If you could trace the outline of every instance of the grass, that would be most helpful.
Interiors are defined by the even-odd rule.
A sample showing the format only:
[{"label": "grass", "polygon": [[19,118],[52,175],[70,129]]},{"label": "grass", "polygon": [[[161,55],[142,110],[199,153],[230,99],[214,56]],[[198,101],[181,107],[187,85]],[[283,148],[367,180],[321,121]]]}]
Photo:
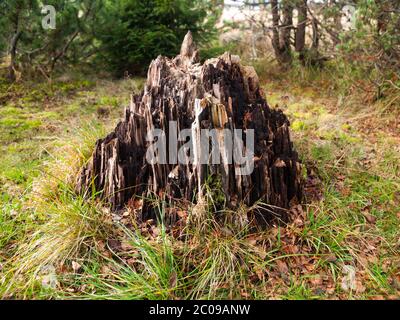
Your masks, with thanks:
[{"label": "grass", "polygon": [[[132,212],[127,212],[117,219],[96,198],[96,193],[85,200],[74,193],[74,183],[78,169],[89,158],[96,139],[105,135],[120,116],[129,91],[138,90],[143,81],[127,80],[116,82],[71,80],[66,83],[20,85],[13,88],[2,87],[6,102],[0,108],[0,139],[2,147],[0,158],[0,207],[0,296],[6,298],[59,299],[375,299],[399,297],[400,280],[399,259],[400,157],[399,136],[389,124],[393,121],[384,104],[367,105],[366,110],[374,110],[368,117],[352,98],[341,102],[333,94],[337,89],[326,83],[322,92],[315,87],[316,82],[326,80],[313,75],[312,82],[304,75],[303,82],[293,82],[289,76],[267,75],[274,81],[262,84],[271,106],[278,105],[291,118],[293,139],[306,168],[306,203],[290,210],[291,223],[252,233],[238,222],[249,208],[242,208],[236,212],[225,211],[225,221],[219,221],[213,217],[223,201],[218,188],[218,181],[209,181],[205,201],[180,211],[183,223],[175,228],[149,222],[138,224],[132,219]],[[349,269],[356,273],[350,291],[343,286]],[[155,198],[161,217],[169,210],[163,199]],[[369,125],[372,117],[377,125]]]}]

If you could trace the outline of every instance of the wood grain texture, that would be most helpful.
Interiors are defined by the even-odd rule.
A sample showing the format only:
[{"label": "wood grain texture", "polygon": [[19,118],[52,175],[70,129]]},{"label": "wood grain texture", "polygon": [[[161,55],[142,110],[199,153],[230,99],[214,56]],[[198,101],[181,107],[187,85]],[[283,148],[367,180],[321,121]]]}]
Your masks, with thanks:
[{"label": "wood grain texture", "polygon": [[[220,177],[227,204],[230,208],[236,208],[241,202],[249,206],[260,200],[271,207],[260,213],[263,219],[270,220],[273,214],[286,220],[285,208],[289,208],[291,204],[300,202],[302,193],[301,168],[297,154],[290,139],[288,119],[281,111],[269,108],[261,92],[257,75],[253,67],[241,66],[239,58],[228,53],[200,64],[197,49],[189,32],[184,40],[180,54],[174,60],[159,56],[150,65],[146,84],[142,94],[132,96],[130,106],[126,108],[124,118],[108,136],[97,141],[91,160],[81,171],[77,184],[78,191],[83,192],[95,188],[114,210],[123,209],[133,196],[165,195],[170,202],[179,199],[198,201],[203,195],[203,186],[208,176],[213,175]],[[236,175],[234,164],[151,164],[146,161],[145,153],[150,143],[146,141],[146,135],[151,129],[158,128],[169,134],[169,121],[177,121],[177,130],[192,129],[194,150],[201,153],[198,135],[201,129],[217,129],[218,134],[224,129],[243,129],[244,135],[248,129],[255,129],[255,143],[254,170],[251,175]],[[223,149],[223,139],[219,136],[217,140]],[[142,220],[147,215],[144,209]],[[167,160],[171,150],[167,150]]]}]

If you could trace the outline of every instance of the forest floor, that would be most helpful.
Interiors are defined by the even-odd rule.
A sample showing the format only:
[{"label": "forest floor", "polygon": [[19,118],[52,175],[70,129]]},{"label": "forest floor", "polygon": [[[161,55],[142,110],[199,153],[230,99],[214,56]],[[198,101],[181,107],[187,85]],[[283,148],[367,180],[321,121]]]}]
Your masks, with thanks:
[{"label": "forest floor", "polygon": [[[355,98],[338,96],[333,91],[318,84],[294,84],[286,79],[264,79],[261,83],[270,106],[282,108],[291,120],[292,137],[306,168],[305,204],[291,209],[291,222],[284,226],[275,226],[255,234],[234,227],[222,228],[210,218],[199,229],[184,225],[178,232],[187,236],[177,237],[162,226],[149,222],[139,226],[137,232],[128,229],[125,222],[131,218],[131,211],[116,217],[103,208],[94,198],[87,202],[75,195],[71,188],[76,170],[90,156],[95,140],[114,127],[128,102],[130,92],[139,90],[144,80],[78,80],[56,81],[52,84],[0,84],[0,297],[6,298],[153,299],[213,298],[276,299],[395,299],[400,297],[400,109],[391,103],[367,103]],[[191,213],[182,209],[178,213],[185,218]],[[160,210],[167,210],[160,199]]]}]

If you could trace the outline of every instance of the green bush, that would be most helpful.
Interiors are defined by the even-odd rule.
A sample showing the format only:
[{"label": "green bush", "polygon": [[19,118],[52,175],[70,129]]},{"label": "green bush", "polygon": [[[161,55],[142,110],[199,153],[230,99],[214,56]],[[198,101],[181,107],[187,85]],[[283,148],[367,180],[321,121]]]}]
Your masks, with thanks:
[{"label": "green bush", "polygon": [[210,15],[211,12],[216,13],[208,1],[198,0],[194,1],[190,0],[119,0],[106,3],[104,12],[102,28],[98,33],[98,37],[101,42],[101,58],[116,75],[121,76],[126,72],[140,74],[147,70],[148,65],[157,55],[174,56],[179,52],[181,43],[186,33],[191,30],[196,41],[200,43],[205,43],[215,35],[215,20],[218,15]]}]

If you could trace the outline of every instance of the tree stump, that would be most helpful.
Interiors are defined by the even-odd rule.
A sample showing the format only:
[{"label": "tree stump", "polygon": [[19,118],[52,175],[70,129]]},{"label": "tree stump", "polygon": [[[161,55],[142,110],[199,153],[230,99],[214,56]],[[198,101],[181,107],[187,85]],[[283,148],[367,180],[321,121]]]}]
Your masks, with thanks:
[{"label": "tree stump", "polygon": [[[204,196],[204,186],[210,177],[219,177],[227,207],[234,209],[243,204],[250,206],[261,200],[267,207],[259,214],[267,221],[276,216],[283,220],[287,218],[286,213],[291,204],[300,202],[302,190],[301,169],[297,154],[290,139],[288,118],[279,110],[270,109],[260,89],[257,75],[253,67],[241,66],[239,57],[228,53],[200,64],[196,48],[190,32],[184,38],[180,54],[172,60],[159,55],[150,65],[146,84],[141,94],[132,96],[130,106],[126,108],[124,118],[108,136],[97,141],[92,158],[80,173],[77,185],[79,193],[94,189],[100,192],[102,198],[111,205],[112,210],[123,209],[134,196],[145,197],[152,194],[165,196],[169,201],[184,199],[195,202]],[[234,152],[250,155],[253,162],[253,171],[246,173],[242,166],[226,159],[233,152],[229,149],[227,137],[240,137],[243,143],[234,144]],[[164,151],[155,150],[153,154],[158,161],[149,161],[149,149],[156,142],[164,142],[172,137],[175,143],[167,143]],[[214,145],[221,156],[220,164],[211,157]],[[213,132],[213,137],[204,140],[200,135],[206,128]],[[191,137],[180,137],[179,132],[186,128],[192,133]],[[250,147],[246,139],[251,137],[250,132],[254,135],[253,150],[249,151]],[[153,129],[161,129],[164,135],[152,136]],[[189,161],[177,161],[176,149],[184,150],[177,157]],[[239,135],[224,135],[240,128]],[[203,151],[208,143],[211,152]],[[183,145],[188,144],[192,147],[189,151]]]}]

